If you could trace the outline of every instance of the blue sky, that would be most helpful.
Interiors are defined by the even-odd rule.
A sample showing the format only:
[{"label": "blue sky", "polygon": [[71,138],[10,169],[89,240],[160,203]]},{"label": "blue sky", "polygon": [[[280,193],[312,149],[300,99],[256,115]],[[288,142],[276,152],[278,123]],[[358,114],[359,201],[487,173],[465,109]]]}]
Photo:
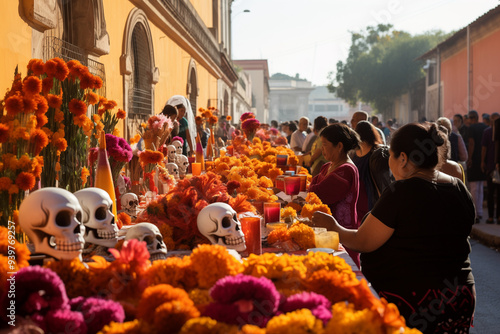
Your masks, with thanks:
[{"label": "blue sky", "polygon": [[350,32],[361,32],[366,26],[381,23],[392,23],[396,29],[406,31],[414,35],[438,29],[448,32],[461,29],[494,7],[500,5],[499,0],[368,0],[235,0],[233,4],[232,59],[268,59],[270,75],[279,72],[293,76],[297,73],[316,85],[328,84],[328,72],[333,71],[337,62],[346,59],[350,43]]}]

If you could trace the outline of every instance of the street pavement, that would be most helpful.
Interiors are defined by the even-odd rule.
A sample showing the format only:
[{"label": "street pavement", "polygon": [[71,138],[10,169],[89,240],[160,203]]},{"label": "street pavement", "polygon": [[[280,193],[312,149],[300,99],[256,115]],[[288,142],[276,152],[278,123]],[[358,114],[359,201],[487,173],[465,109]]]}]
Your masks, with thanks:
[{"label": "street pavement", "polygon": [[488,247],[500,250],[500,224],[495,223],[493,224],[485,224],[486,219],[484,218],[478,223],[472,226],[471,237],[472,238],[478,241],[482,244]]}]

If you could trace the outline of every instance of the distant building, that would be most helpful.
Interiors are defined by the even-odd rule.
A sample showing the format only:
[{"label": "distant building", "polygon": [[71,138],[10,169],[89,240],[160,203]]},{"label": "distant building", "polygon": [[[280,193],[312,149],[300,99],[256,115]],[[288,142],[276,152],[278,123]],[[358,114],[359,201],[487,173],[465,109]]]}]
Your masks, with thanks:
[{"label": "distant building", "polygon": [[232,114],[233,121],[230,123],[238,123],[240,118],[243,113],[252,111],[252,83],[250,75],[245,71],[241,69],[237,69],[238,76],[238,80],[235,84],[233,88],[233,116]]},{"label": "distant building", "polygon": [[271,121],[268,117],[269,109],[269,73],[267,59],[257,59],[253,60],[233,60],[233,63],[244,70],[250,77],[252,85],[252,110],[255,114],[257,119],[262,123],[267,123]]},{"label": "distant building", "polygon": [[274,79],[278,76],[274,75],[269,82],[271,91],[270,94],[270,104],[269,119],[280,122],[299,119],[303,116],[308,116],[308,107],[309,95],[314,89],[309,81],[303,80],[298,80],[291,77],[285,76],[279,79]]},{"label": "distant building", "polygon": [[339,121],[345,121],[349,122],[353,112],[362,108],[353,108],[345,101],[334,94],[329,92],[327,86],[316,86],[309,96],[308,109],[309,120],[310,119],[312,123],[314,119],[319,116],[324,116],[329,119],[333,118]]}]

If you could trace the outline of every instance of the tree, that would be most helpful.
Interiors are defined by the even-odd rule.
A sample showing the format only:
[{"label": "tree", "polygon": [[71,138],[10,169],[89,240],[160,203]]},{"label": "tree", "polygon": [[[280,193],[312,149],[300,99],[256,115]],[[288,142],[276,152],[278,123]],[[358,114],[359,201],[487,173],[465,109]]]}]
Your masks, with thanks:
[{"label": "tree", "polygon": [[371,104],[377,111],[383,113],[391,108],[394,99],[409,90],[411,84],[425,75],[422,66],[424,61],[417,61],[416,58],[434,47],[447,36],[441,31],[429,32],[421,35],[413,36],[406,32],[393,30],[393,26],[389,24],[380,24],[375,27],[368,26],[364,33],[351,33],[351,44],[346,62],[338,61],[336,68],[336,74],[330,73],[329,77],[331,81],[328,86],[329,90],[353,105],[360,101]]}]

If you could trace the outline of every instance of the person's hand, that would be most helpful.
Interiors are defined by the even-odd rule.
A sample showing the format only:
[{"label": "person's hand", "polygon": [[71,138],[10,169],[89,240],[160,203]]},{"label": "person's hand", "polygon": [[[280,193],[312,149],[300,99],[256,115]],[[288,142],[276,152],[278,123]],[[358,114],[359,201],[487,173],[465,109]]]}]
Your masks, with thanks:
[{"label": "person's hand", "polygon": [[322,227],[328,229],[326,230],[331,230],[336,231],[337,222],[334,217],[326,213],[319,211],[317,211],[313,213],[311,226],[314,227]]}]

